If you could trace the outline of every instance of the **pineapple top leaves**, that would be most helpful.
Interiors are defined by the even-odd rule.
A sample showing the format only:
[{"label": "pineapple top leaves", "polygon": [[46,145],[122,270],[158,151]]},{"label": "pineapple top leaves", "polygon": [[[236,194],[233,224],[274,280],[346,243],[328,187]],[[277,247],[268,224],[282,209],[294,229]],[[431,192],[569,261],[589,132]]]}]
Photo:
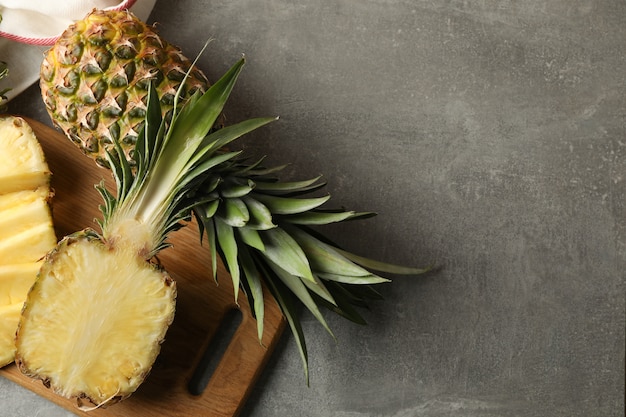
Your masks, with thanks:
[{"label": "pineapple top leaves", "polygon": [[197,186],[207,170],[235,156],[238,153],[217,153],[220,147],[248,132],[270,122],[274,118],[254,119],[208,135],[223,107],[232,89],[244,63],[243,57],[214,85],[206,93],[194,95],[179,113],[176,107],[170,125],[161,116],[160,103],[152,87],[149,91],[145,123],[134,151],[137,167],[135,173],[125,157],[120,144],[116,143],[113,151],[106,154],[116,182],[117,197],[113,198],[102,186],[98,187],[105,201],[103,208],[104,219],[101,224],[103,234],[108,240],[128,238],[130,233],[127,227],[134,227],[133,239],[141,239],[136,243],[146,258],[150,258],[166,246],[165,240],[168,233],[178,228],[180,221],[189,218],[192,207],[203,201],[191,201],[187,197],[192,189]]},{"label": "pineapple top leaves", "polygon": [[236,288],[241,286],[257,318],[258,337],[262,337],[264,312],[263,291],[267,287],[280,306],[296,339],[308,380],[308,357],[304,334],[300,325],[298,304],[302,305],[332,334],[320,307],[325,307],[356,323],[366,324],[355,307],[366,307],[368,301],[381,298],[371,285],[389,281],[371,271],[377,271],[398,274],[420,274],[427,270],[393,265],[361,257],[343,250],[312,228],[332,223],[372,217],[374,213],[324,209],[320,208],[330,197],[305,197],[310,193],[320,190],[326,184],[318,178],[303,181],[281,182],[274,176],[284,167],[264,168],[261,160],[252,163],[238,155],[211,171],[202,186],[195,191],[198,197],[206,202],[193,207],[202,233],[207,235],[214,262],[219,254],[228,267]]},{"label": "pineapple top leaves", "polygon": [[251,119],[209,133],[227,100],[244,63],[243,58],[205,93],[192,96],[180,109],[176,100],[171,124],[164,119],[154,89],[150,89],[144,125],[134,150],[135,171],[127,160],[119,143],[106,155],[117,184],[116,198],[101,185],[97,187],[104,199],[102,233],[107,241],[125,240],[147,260],[167,246],[166,236],[196,215],[201,239],[206,235],[212,257],[215,280],[217,256],[221,256],[231,275],[237,301],[240,288],[245,293],[256,317],[259,340],[263,335],[264,291],[269,290],[277,301],[296,339],[308,382],[308,355],[304,336],[299,319],[299,305],[303,306],[332,334],[320,307],[325,307],[357,323],[366,323],[355,307],[366,307],[369,300],[381,298],[371,285],[389,281],[371,271],[401,274],[420,274],[426,269],[401,267],[367,259],[343,250],[312,228],[321,225],[371,217],[374,213],[321,209],[330,196],[306,196],[323,188],[325,183],[316,178],[300,181],[282,182],[275,176],[283,167],[265,168],[262,160],[251,162],[236,152],[226,152],[223,147],[241,136],[274,120],[270,118]]}]

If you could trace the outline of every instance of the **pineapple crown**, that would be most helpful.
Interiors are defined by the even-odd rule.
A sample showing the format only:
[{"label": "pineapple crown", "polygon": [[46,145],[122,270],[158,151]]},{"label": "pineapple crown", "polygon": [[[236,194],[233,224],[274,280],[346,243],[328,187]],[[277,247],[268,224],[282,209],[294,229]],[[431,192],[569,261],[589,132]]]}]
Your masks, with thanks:
[{"label": "pineapple crown", "polygon": [[118,187],[115,197],[101,184],[97,187],[106,202],[100,207],[104,215],[100,225],[106,238],[124,220],[133,219],[147,225],[152,237],[145,254],[148,259],[167,246],[166,236],[180,227],[195,215],[201,239],[206,235],[213,265],[213,278],[217,280],[217,255],[223,260],[232,278],[236,301],[241,288],[245,294],[256,318],[259,340],[263,333],[264,304],[263,292],[269,290],[279,305],[295,337],[308,381],[308,356],[305,339],[299,319],[299,305],[305,306],[332,336],[322,311],[324,307],[356,323],[366,324],[356,307],[366,307],[369,301],[381,297],[371,285],[389,281],[372,271],[400,274],[420,274],[428,269],[402,267],[361,257],[342,249],[312,228],[321,225],[371,217],[374,213],[323,209],[322,205],[329,200],[329,196],[305,197],[310,193],[320,190],[326,184],[318,178],[288,182],[281,181],[275,176],[284,166],[265,168],[262,159],[251,162],[238,151],[227,152],[223,147],[245,134],[271,122],[276,118],[256,118],[211,131],[231,91],[244,64],[243,57],[217,82],[204,93],[197,93],[181,106],[176,96],[173,115],[169,124],[162,118],[159,101],[152,87],[149,92],[145,122],[134,151],[136,167],[131,167],[119,143],[106,155]]},{"label": "pineapple crown", "polygon": [[162,116],[160,103],[153,87],[150,87],[144,125],[134,150],[136,167],[132,167],[125,157],[120,143],[116,142],[112,151],[107,151],[106,156],[116,182],[116,198],[101,184],[97,187],[106,203],[101,207],[104,219],[99,222],[105,237],[116,234],[114,229],[125,221],[132,220],[147,226],[150,236],[146,244],[145,257],[150,258],[167,246],[166,239],[168,234],[180,227],[180,222],[189,218],[191,207],[203,202],[187,198],[210,169],[235,156],[238,152],[223,153],[219,151],[223,146],[250,131],[270,122],[273,118],[254,119],[208,134],[220,113],[231,91],[244,63],[243,57],[206,94],[196,94],[190,98],[186,106],[178,106],[178,94],[175,99],[174,113],[170,124]]}]

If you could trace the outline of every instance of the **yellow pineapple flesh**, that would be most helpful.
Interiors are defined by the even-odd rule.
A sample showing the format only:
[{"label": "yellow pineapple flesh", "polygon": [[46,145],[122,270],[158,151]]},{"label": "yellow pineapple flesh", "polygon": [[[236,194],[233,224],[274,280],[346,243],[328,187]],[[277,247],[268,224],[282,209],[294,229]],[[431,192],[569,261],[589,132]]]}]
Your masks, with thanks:
[{"label": "yellow pineapple flesh", "polygon": [[48,187],[50,175],[41,147],[29,125],[21,118],[9,116],[0,119],[0,165],[0,195],[23,190],[34,190],[42,186]]},{"label": "yellow pineapple flesh", "polygon": [[165,271],[137,256],[134,248],[112,247],[86,233],[79,233],[63,239],[57,248],[50,253],[40,273],[40,277],[30,291],[19,327],[17,343],[19,353],[16,361],[24,373],[38,378],[60,395],[85,399],[96,406],[108,405],[131,395],[146,377],[160,349],[160,344],[174,316],[176,291],[175,283]]},{"label": "yellow pineapple flesh", "polygon": [[12,116],[0,117],[0,367],[13,361],[15,353],[15,335],[21,311],[28,292],[35,280],[45,254],[55,246],[56,238],[48,202],[50,195],[50,173],[39,143],[34,133],[24,119]]}]

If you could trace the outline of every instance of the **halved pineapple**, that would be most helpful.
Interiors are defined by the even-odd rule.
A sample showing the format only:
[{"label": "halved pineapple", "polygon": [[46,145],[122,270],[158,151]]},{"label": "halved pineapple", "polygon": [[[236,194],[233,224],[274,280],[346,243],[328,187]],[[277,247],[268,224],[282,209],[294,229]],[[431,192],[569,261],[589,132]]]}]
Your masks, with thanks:
[{"label": "halved pineapple", "polygon": [[14,361],[15,349],[15,335],[22,307],[28,292],[35,280],[45,254],[55,246],[57,240],[54,231],[48,201],[50,194],[49,182],[50,174],[43,152],[34,133],[26,121],[18,117],[9,116],[0,118],[0,367]]},{"label": "halved pineapple", "polygon": [[160,343],[173,319],[175,309],[176,285],[169,275],[157,265],[136,256],[136,252],[120,245],[115,247],[88,232],[79,232],[65,238],[49,253],[37,279],[29,294],[19,327],[17,344],[19,348],[17,363],[25,374],[32,376],[44,376],[45,383],[64,397],[78,397],[79,405],[85,399],[97,406],[109,405],[132,394],[147,375],[160,350]]}]

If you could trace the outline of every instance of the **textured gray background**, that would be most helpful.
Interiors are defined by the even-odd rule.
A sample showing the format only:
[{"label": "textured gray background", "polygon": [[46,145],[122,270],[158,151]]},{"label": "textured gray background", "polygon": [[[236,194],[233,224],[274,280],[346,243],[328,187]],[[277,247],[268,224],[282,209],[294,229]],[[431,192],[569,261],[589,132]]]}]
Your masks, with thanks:
[{"label": "textured gray background", "polygon": [[[626,219],[626,2],[619,0],[483,0],[479,1],[361,0],[307,1],[266,0],[158,1],[152,16],[164,37],[194,57],[208,37],[215,38],[199,65],[214,80],[244,52],[249,59],[227,113],[233,122],[249,116],[280,115],[280,121],[244,142],[252,154],[268,154],[275,163],[292,162],[288,177],[303,178],[324,173],[335,204],[380,213],[375,219],[327,231],[353,251],[389,261],[419,265],[440,264],[439,272],[418,278],[398,278],[381,289],[386,299],[365,314],[371,325],[362,328],[329,316],[337,344],[307,315],[304,324],[310,348],[311,385],[306,388],[296,347],[289,334],[284,337],[244,411],[245,416],[396,416],[623,416],[624,410]],[[65,412],[0,378],[0,416],[68,416]],[[14,100],[13,110],[47,122],[35,86]]]}]

